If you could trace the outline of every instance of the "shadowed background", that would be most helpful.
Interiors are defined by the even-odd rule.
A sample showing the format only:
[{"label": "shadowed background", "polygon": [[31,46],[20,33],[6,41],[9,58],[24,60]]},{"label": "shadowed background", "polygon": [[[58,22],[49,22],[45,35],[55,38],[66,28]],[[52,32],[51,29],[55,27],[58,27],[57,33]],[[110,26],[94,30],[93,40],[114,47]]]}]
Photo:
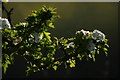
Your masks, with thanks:
[{"label": "shadowed background", "polygon": [[[38,73],[32,74],[29,77],[53,77],[70,77],[79,78],[77,77],[86,78],[84,77],[89,78],[113,78],[118,77],[118,4],[117,2],[95,3],[97,2],[85,3],[78,3],[80,2],[72,3],[69,2],[65,3],[60,2],[58,3],[51,3],[31,2],[10,2],[5,4],[6,8],[9,10],[10,8],[14,8],[12,16],[12,21],[14,25],[19,22],[20,22],[24,21],[24,17],[25,19],[30,13],[31,15],[31,10],[37,10],[41,8],[43,6],[41,5],[46,5],[47,7],[52,6],[50,7],[55,7],[57,8],[57,12],[61,17],[61,18],[55,21],[55,26],[56,28],[52,30],[50,30],[53,36],[61,37],[64,36],[65,38],[73,36],[77,30],[81,30],[81,29],[93,31],[95,29],[97,29],[101,31],[106,34],[106,36],[109,40],[109,46],[110,44],[109,53],[110,53],[108,57],[107,57],[103,54],[98,55],[95,62],[87,61],[89,62],[83,61],[82,61],[75,66],[77,67],[65,70],[63,65],[58,71],[51,70],[53,69],[46,71],[42,71]],[[18,56],[17,57],[15,60],[15,64],[9,67],[6,75],[3,75],[3,77],[10,78],[16,78],[25,77],[25,60],[22,58]],[[4,18],[5,14],[3,11],[3,16]]]}]

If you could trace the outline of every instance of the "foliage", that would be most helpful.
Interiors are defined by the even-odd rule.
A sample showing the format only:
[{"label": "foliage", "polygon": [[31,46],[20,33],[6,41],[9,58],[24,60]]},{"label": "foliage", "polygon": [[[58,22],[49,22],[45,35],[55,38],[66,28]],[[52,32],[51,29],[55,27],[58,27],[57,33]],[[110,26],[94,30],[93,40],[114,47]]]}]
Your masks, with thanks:
[{"label": "foliage", "polygon": [[[95,60],[95,55],[100,53],[100,49],[104,51],[107,56],[108,54],[108,40],[102,32],[98,30],[94,30],[93,32],[86,31],[82,29],[82,30],[76,32],[73,37],[69,38],[65,38],[63,37],[58,39],[57,37],[53,37],[51,33],[49,32],[49,28],[55,28],[54,23],[55,19],[59,17],[55,11],[55,8],[48,8],[45,6],[43,6],[40,10],[36,11],[36,10],[31,12],[33,13],[26,18],[25,19],[26,22],[22,23],[21,22],[12,27],[5,28],[5,26],[9,23],[5,23],[6,25],[3,24],[2,35],[3,42],[2,43],[3,62],[2,62],[4,70],[4,74],[5,73],[7,69],[9,64],[13,63],[13,61],[15,57],[15,55],[21,55],[25,59],[27,64],[26,68],[26,72],[27,76],[30,72],[36,72],[47,69],[51,69],[51,67],[55,70],[57,70],[58,69],[60,65],[65,65],[65,68],[70,67],[75,67],[76,63],[76,60],[77,62],[79,58],[80,62],[83,58],[87,60],[92,59],[94,62]],[[55,56],[59,54],[64,54],[61,56],[57,57]],[[60,53],[58,53],[58,50],[60,50]]]}]

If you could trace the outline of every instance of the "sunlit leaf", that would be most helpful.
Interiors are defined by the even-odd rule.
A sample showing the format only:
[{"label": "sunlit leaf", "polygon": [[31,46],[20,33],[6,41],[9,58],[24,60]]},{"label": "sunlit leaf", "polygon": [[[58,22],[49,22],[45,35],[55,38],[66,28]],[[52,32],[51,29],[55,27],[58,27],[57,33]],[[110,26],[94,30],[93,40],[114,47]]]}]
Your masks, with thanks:
[{"label": "sunlit leaf", "polygon": [[75,65],[74,63],[70,63],[70,66],[71,68],[76,66]]},{"label": "sunlit leaf", "polygon": [[31,70],[31,69],[28,65],[27,68],[26,72],[27,74],[25,75],[29,76],[28,75]]},{"label": "sunlit leaf", "polygon": [[103,49],[105,52],[109,50],[107,48],[103,48]]},{"label": "sunlit leaf", "polygon": [[55,28],[54,27],[53,23],[49,23],[49,27],[51,28]]},{"label": "sunlit leaf", "polygon": [[53,66],[53,69],[56,70],[57,70],[57,66]]},{"label": "sunlit leaf", "polygon": [[75,67],[75,63],[76,65],[75,60],[70,60],[70,65],[71,69],[73,67]]},{"label": "sunlit leaf", "polygon": [[48,41],[51,41],[50,33],[48,32],[44,32],[46,31],[43,32]]},{"label": "sunlit leaf", "polygon": [[12,63],[8,60],[6,60],[6,61],[3,65],[4,73],[6,73],[7,69],[9,64],[10,64]]}]

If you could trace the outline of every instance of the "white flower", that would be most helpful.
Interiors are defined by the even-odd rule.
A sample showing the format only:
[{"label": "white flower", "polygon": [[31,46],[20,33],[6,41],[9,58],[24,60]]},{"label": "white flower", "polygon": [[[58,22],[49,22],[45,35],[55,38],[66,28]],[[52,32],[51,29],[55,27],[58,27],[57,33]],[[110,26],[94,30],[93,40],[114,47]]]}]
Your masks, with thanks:
[{"label": "white flower", "polygon": [[92,58],[91,54],[89,54],[88,57],[91,58]]},{"label": "white flower", "polygon": [[[34,42],[36,43],[40,42],[38,41],[41,40],[43,37],[42,33],[40,36],[38,33],[34,32],[32,34],[34,37]],[[30,38],[30,40],[31,40],[31,39]]]},{"label": "white flower", "polygon": [[93,51],[96,49],[96,46],[91,40],[88,45],[88,50]]},{"label": "white flower", "polygon": [[39,37],[40,41],[43,37],[43,36],[42,33]]},{"label": "white flower", "polygon": [[11,28],[11,26],[8,20],[9,19],[3,18],[0,17],[0,29],[7,28]]},{"label": "white flower", "polygon": [[19,41],[19,39],[15,39],[13,42],[14,45],[17,45]]},{"label": "white flower", "polygon": [[85,35],[87,35],[91,33],[88,31],[86,31],[82,29],[81,32]]},{"label": "white flower", "polygon": [[35,43],[38,43],[39,37],[38,33],[35,32],[31,34],[33,35],[35,39]]},{"label": "white flower", "polygon": [[86,31],[82,29],[82,30],[76,32],[76,34],[83,33],[84,36],[86,36],[90,35],[90,32],[88,31]]},{"label": "white flower", "polygon": [[70,47],[74,48],[74,42],[70,42],[67,46],[67,48],[71,48]]},{"label": "white flower", "polygon": [[98,42],[103,41],[105,39],[105,35],[100,31],[98,30],[94,30],[92,35],[92,39],[96,40]]},{"label": "white flower", "polygon": [[13,40],[13,44],[16,45],[20,43],[21,41],[21,37],[18,37],[20,38],[15,38],[17,39]]},{"label": "white flower", "polygon": [[25,23],[22,23],[24,27],[25,27],[27,23],[23,22]]}]

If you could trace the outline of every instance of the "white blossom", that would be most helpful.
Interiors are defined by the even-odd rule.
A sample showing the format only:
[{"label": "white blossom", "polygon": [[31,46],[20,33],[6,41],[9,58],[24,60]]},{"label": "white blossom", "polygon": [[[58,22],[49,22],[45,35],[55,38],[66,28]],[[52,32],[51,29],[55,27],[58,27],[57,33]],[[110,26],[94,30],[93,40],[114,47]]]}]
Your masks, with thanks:
[{"label": "white blossom", "polygon": [[27,23],[23,22],[25,23],[22,23],[24,27],[25,27]]},{"label": "white blossom", "polygon": [[38,43],[39,37],[38,33],[35,32],[31,34],[33,35],[35,39],[35,43]]},{"label": "white blossom", "polygon": [[85,35],[87,35],[91,33],[88,31],[86,31],[82,29],[81,32]]},{"label": "white blossom", "polygon": [[90,32],[88,31],[86,31],[82,29],[82,30],[76,32],[76,34],[83,33],[84,36],[89,36],[90,34]]},{"label": "white blossom", "polygon": [[98,30],[94,30],[92,35],[92,39],[96,40],[98,42],[103,41],[105,39],[105,35],[100,31]]},{"label": "white blossom", "polygon": [[40,41],[43,37],[43,36],[42,33],[39,37]]},{"label": "white blossom", "polygon": [[40,39],[41,40],[43,37],[43,35],[39,35],[37,32],[33,32],[32,35],[34,36],[34,40],[33,41],[32,38],[29,38],[29,42],[30,40],[32,44],[33,42],[34,41],[36,43],[38,43]]},{"label": "white blossom", "polygon": [[88,57],[91,58],[92,58],[91,54],[89,54]]},{"label": "white blossom", "polygon": [[88,50],[93,51],[96,49],[96,46],[91,40],[88,45]]},{"label": "white blossom", "polygon": [[15,39],[13,42],[14,45],[17,45],[18,44],[20,40],[19,39]]},{"label": "white blossom", "polygon": [[0,16],[0,29],[6,28],[10,29],[11,27],[10,23],[9,23],[8,19],[4,18],[1,18]]}]

